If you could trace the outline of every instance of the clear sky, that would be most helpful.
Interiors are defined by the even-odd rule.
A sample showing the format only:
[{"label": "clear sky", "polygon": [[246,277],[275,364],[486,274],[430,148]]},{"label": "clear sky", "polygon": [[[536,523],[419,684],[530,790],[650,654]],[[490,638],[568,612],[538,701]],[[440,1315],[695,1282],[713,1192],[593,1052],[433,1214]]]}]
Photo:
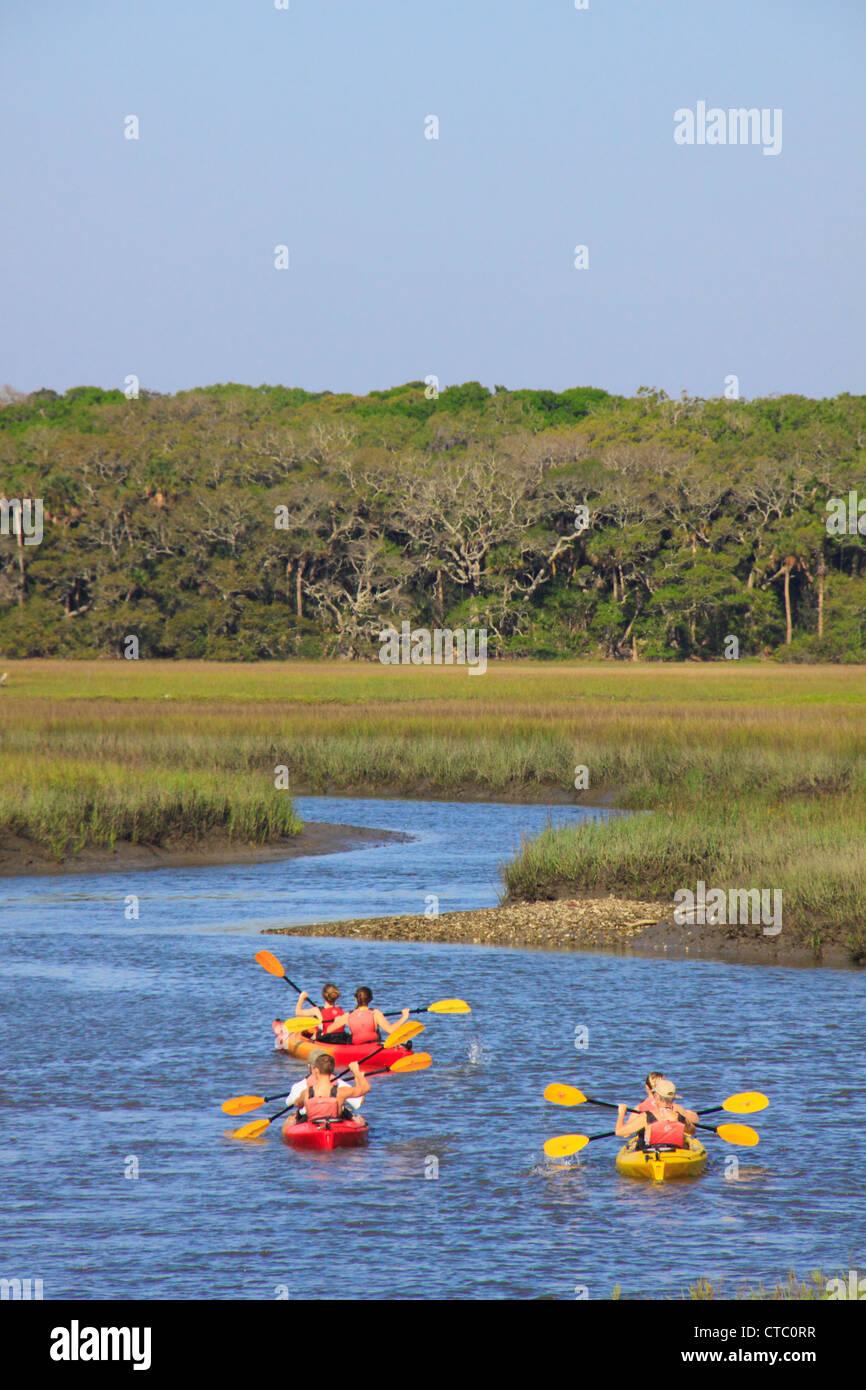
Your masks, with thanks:
[{"label": "clear sky", "polygon": [[[0,0],[3,166],[0,380],[23,390],[89,384],[120,388],[130,373],[152,390],[170,391],[227,380],[364,392],[435,374],[443,385],[473,379],[514,388],[592,385],[629,394],[642,385],[717,397],[733,373],[745,397],[790,391],[816,396],[866,392],[866,0],[589,0],[588,11],[561,0],[295,0],[283,11],[269,0]],[[713,106],[782,109],[782,153],[767,156],[760,145],[677,145],[673,112]],[[289,247],[290,269],[274,269],[274,247]],[[577,244],[589,247],[589,269],[573,267]],[[140,139],[123,138],[128,115],[139,117]],[[439,118],[439,140],[424,138],[429,115]]]}]

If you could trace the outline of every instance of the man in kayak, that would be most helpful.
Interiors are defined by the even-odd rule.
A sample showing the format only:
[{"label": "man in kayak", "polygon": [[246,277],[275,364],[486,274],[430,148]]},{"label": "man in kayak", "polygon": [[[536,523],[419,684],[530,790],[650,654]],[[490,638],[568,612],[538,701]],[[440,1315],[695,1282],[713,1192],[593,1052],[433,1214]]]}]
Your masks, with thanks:
[{"label": "man in kayak", "polygon": [[312,1004],[308,1007],[303,1007],[310,996],[305,990],[300,993],[295,1011],[295,1016],[310,1016],[318,1020],[319,1026],[316,1032],[316,1040],[335,1044],[348,1042],[348,1038],[343,1036],[340,1030],[334,1029],[334,1022],[343,1015],[343,1009],[337,1003],[341,993],[334,983],[328,982],[323,986],[322,993],[323,1005],[318,1007]]},{"label": "man in kayak", "polygon": [[333,1080],[335,1065],[333,1057],[325,1052],[316,1054],[311,1064],[310,1075],[303,1087],[301,1094],[294,1103],[298,1108],[297,1113],[286,1121],[287,1125],[307,1121],[347,1120],[362,1127],[367,1123],[360,1115],[355,1114],[348,1102],[355,1098],[363,1097],[370,1089],[370,1083],[361,1071],[358,1063],[352,1063],[350,1067],[355,1085],[348,1085]]},{"label": "man in kayak", "polygon": [[[313,1070],[313,1063],[311,1059],[308,1063],[308,1073],[306,1077],[294,1084],[286,1098],[286,1107],[292,1107],[299,1103],[311,1082]],[[363,1096],[357,1097],[348,1097],[345,1103],[346,1107],[355,1112],[359,1111],[363,1103]]]},{"label": "man in kayak", "polygon": [[368,987],[362,986],[355,991],[356,1008],[348,1014],[344,1013],[334,1020],[331,1026],[333,1030],[346,1029],[350,1033],[352,1045],[374,1044],[381,1041],[379,1029],[386,1035],[409,1017],[409,1008],[403,1009],[399,1020],[391,1025],[381,1011],[370,1007],[373,997],[372,992]]},{"label": "man in kayak", "polygon": [[686,1137],[694,1134],[698,1118],[696,1112],[676,1105],[677,1094],[675,1084],[666,1078],[651,1074],[653,1082],[648,1099],[650,1104],[632,1118],[626,1119],[628,1106],[619,1104],[615,1135],[626,1138],[637,1135],[639,1148],[668,1147],[681,1148],[686,1147]]}]

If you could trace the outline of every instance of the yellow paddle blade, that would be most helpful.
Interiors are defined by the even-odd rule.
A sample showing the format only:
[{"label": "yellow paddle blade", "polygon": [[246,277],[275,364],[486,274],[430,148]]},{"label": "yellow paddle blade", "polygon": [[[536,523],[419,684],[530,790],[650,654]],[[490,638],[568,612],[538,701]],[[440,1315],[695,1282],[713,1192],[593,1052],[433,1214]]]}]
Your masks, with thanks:
[{"label": "yellow paddle blade", "polygon": [[424,1053],[417,1053],[399,1059],[390,1066],[389,1071],[401,1074],[426,1069],[432,1064],[432,1058],[430,1054]]},{"label": "yellow paddle blade", "polygon": [[758,1144],[760,1137],[756,1131],[750,1127],[744,1125],[730,1124],[724,1124],[717,1127],[716,1131],[720,1138],[729,1143],[742,1146],[754,1146]]},{"label": "yellow paddle blade", "polygon": [[544,1099],[552,1103],[567,1106],[574,1106],[584,1103],[586,1099],[585,1095],[575,1087],[559,1083],[550,1083],[544,1091]]},{"label": "yellow paddle blade", "polygon": [[232,1137],[236,1139],[250,1139],[258,1137],[268,1128],[269,1120],[265,1119],[261,1119],[247,1124],[232,1132]]},{"label": "yellow paddle blade", "polygon": [[443,999],[428,1006],[427,1012],[447,1014],[463,1014],[471,1012],[471,1008],[465,1001],[458,999]]},{"label": "yellow paddle blade", "polygon": [[551,1158],[565,1157],[578,1152],[590,1141],[588,1136],[578,1134],[557,1136],[548,1140],[544,1144],[544,1153]]},{"label": "yellow paddle blade", "polygon": [[318,1022],[314,1017],[308,1016],[294,1016],[284,1020],[283,1026],[291,1033],[310,1031],[314,1031],[318,1026]]},{"label": "yellow paddle blade", "polygon": [[383,1048],[390,1048],[403,1045],[424,1031],[425,1025],[416,1021],[408,1020],[394,1028],[384,1041]]},{"label": "yellow paddle blade", "polygon": [[228,1100],[222,1104],[221,1108],[226,1114],[235,1115],[246,1113],[259,1107],[265,1103],[265,1098],[257,1096],[239,1096]]},{"label": "yellow paddle blade", "polygon": [[722,1108],[730,1113],[739,1114],[750,1114],[765,1109],[769,1104],[768,1098],[759,1092],[743,1092],[728,1097],[722,1104]]},{"label": "yellow paddle blade", "polygon": [[278,959],[270,952],[266,950],[262,950],[255,954],[255,960],[269,973],[275,976],[285,978],[285,969]]}]

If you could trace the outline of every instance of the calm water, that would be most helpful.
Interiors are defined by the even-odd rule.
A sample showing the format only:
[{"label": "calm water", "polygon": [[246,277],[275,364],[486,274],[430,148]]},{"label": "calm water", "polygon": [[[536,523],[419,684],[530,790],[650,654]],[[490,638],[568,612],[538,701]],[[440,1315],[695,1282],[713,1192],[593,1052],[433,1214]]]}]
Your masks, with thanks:
[{"label": "calm water", "polygon": [[[299,802],[306,818],[410,830],[414,841],[280,864],[68,878],[5,880],[0,925],[2,1085],[0,1277],[43,1278],[45,1298],[273,1298],[287,1285],[291,1296],[430,1298],[573,1296],[579,1286],[604,1299],[617,1282],[626,1293],[674,1293],[698,1275],[736,1285],[822,1265],[831,1273],[864,1263],[864,1136],[850,1118],[862,1103],[864,974],[428,945],[260,937],[261,926],[423,909],[426,895],[437,894],[441,910],[495,903],[498,861],[548,820],[547,808],[311,799]],[[274,1135],[253,1145],[228,1140],[219,1101],[232,1094],[286,1089],[304,1069],[271,1049],[270,1018],[295,1002],[287,986],[261,972],[251,957],[265,944],[277,952],[293,978],[313,989],[333,975],[347,993],[368,982],[386,1009],[457,994],[472,1002],[471,1017],[429,1017],[418,1046],[432,1052],[436,1065],[415,1077],[378,1078],[364,1107],[373,1132],[369,1149],[323,1156],[293,1154]],[[754,1120],[763,1140],[756,1150],[734,1150],[709,1137],[714,1162],[703,1180],[657,1188],[620,1179],[612,1168],[617,1141],[600,1141],[566,1169],[545,1165],[541,1143],[552,1133],[612,1128],[607,1112],[553,1108],[540,1098],[547,1081],[564,1080],[611,1099],[640,1100],[642,1075],[651,1067],[669,1071],[690,1103],[706,1107],[735,1090],[757,1088],[770,1094],[772,1107]],[[329,1284],[313,1271],[319,1252],[343,1272]],[[820,1133],[842,1139],[832,1161],[821,1161]],[[124,918],[124,899],[139,896],[139,921]],[[572,1046],[576,1026],[589,1027],[588,1051]],[[579,818],[579,809],[549,808],[552,819]],[[737,1153],[740,1174],[726,1178],[725,1158]]]}]

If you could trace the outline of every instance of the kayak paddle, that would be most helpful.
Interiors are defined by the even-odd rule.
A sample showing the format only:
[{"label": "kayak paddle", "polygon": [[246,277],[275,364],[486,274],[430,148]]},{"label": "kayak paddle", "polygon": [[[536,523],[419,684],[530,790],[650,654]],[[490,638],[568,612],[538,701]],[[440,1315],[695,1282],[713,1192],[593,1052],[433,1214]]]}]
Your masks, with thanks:
[{"label": "kayak paddle", "polygon": [[[277,1094],[265,1097],[259,1096],[239,1096],[222,1103],[221,1109],[228,1115],[240,1115],[259,1108],[264,1104],[281,1099],[286,1095],[285,1090]],[[432,1057],[426,1053],[417,1053],[399,1059],[391,1065],[365,1074],[369,1077],[394,1072],[401,1074],[426,1069],[432,1064]]]},{"label": "kayak paddle", "polygon": [[283,966],[276,956],[265,949],[255,954],[255,959],[269,974],[285,980],[289,986],[299,994],[303,992],[297,985],[293,983],[287,975]]},{"label": "kayak paddle", "polygon": [[431,1012],[443,1014],[465,1014],[471,1012],[471,1008],[465,1001],[458,999],[444,999],[435,1002],[428,1006],[410,1009],[408,1013],[413,1014],[425,1012]]},{"label": "kayak paddle", "polygon": [[[237,1130],[232,1132],[231,1137],[235,1139],[251,1139],[256,1138],[263,1134],[270,1124],[275,1120],[286,1114],[291,1110],[296,1108],[296,1104],[285,1107],[267,1119],[262,1119],[248,1123]],[[415,1025],[407,1024],[402,1027],[414,1027],[420,1032],[424,1026],[419,1024]],[[419,1058],[427,1055],[425,1054],[419,1054]],[[378,1050],[384,1050],[384,1045]],[[242,1110],[234,1113],[244,1113]],[[398,1062],[404,1060],[409,1059],[398,1059]],[[259,1098],[249,1098],[253,1100]],[[391,1070],[389,1068],[382,1070]],[[346,1075],[345,1071],[342,1075]],[[231,1105],[231,1102],[226,1103]],[[417,1035],[413,1033],[412,1036]]]},{"label": "kayak paddle", "polygon": [[[379,1052],[391,1047],[399,1046],[423,1032],[425,1028],[424,1024],[408,1020],[398,1026],[386,1037],[385,1042],[380,1044],[370,1053],[360,1060],[366,1061]],[[288,1106],[266,1120],[254,1121],[233,1132],[231,1138],[246,1139],[256,1138],[266,1130],[269,1124],[295,1107]],[[347,1075],[346,1070],[340,1075]]]},{"label": "kayak paddle", "polygon": [[308,1015],[297,1015],[281,1021],[281,1026],[291,1033],[301,1032],[318,1028],[318,1024],[315,1018]]},{"label": "kayak paddle", "polygon": [[[578,1152],[590,1142],[607,1137],[619,1137],[614,1130],[589,1136],[577,1134],[556,1136],[544,1143],[544,1152],[551,1158],[567,1156]],[[733,1124],[726,1124],[716,1127],[698,1124],[695,1128],[713,1133],[727,1143],[746,1147],[757,1146],[760,1137],[755,1130],[748,1126]]]},{"label": "kayak paddle", "polygon": [[[755,1113],[769,1106],[769,1099],[759,1092],[743,1092],[730,1096],[719,1105],[698,1111],[698,1114],[711,1114],[721,1110],[735,1114],[748,1114]],[[575,1106],[585,1103],[612,1109],[618,1108],[616,1104],[587,1096],[577,1088],[559,1083],[552,1083],[544,1090],[544,1098],[550,1102],[565,1106]],[[633,1113],[638,1113],[633,1107]]]}]

